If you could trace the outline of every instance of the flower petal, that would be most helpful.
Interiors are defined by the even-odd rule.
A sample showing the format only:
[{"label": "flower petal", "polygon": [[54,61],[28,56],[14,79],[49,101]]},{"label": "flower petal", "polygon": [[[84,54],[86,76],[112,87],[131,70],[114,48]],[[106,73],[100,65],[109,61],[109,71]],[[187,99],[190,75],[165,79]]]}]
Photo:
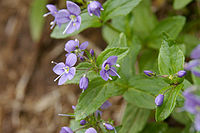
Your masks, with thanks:
[{"label": "flower petal", "polygon": [[79,6],[73,2],[69,1],[67,1],[66,4],[67,4],[67,8],[69,11],[71,13],[75,15],[79,15],[81,12],[81,10]]},{"label": "flower petal", "polygon": [[193,60],[185,64],[184,69],[186,70],[190,70],[195,67],[199,65],[200,65],[200,60]]},{"label": "flower petal", "polygon": [[72,129],[68,127],[62,127],[60,131],[60,133],[73,133]]},{"label": "flower petal", "polygon": [[112,76],[117,76],[116,68],[112,67],[108,70],[108,74]]},{"label": "flower petal", "polygon": [[66,23],[70,21],[69,16],[70,15],[68,11],[65,9],[61,9],[63,10],[59,10],[57,14],[55,16],[55,20],[57,24],[62,24]]},{"label": "flower petal", "polygon": [[102,69],[100,72],[101,77],[106,81],[107,81],[109,77],[106,71],[107,70]]},{"label": "flower petal", "polygon": [[200,131],[200,113],[198,113],[195,118],[195,129],[198,131]]},{"label": "flower petal", "polygon": [[192,52],[190,57],[193,59],[197,59],[200,58],[200,43]]},{"label": "flower petal", "polygon": [[64,71],[64,69],[62,69],[66,66],[65,65],[62,61],[61,63],[56,64],[53,69],[54,73],[56,73],[58,75],[62,74]]},{"label": "flower petal", "polygon": [[111,56],[106,60],[109,65],[111,66],[116,64],[118,57],[116,56]]},{"label": "flower petal", "polygon": [[71,67],[69,71],[68,76],[67,76],[69,80],[73,79],[74,75],[75,75],[76,69],[75,67]]},{"label": "flower petal", "polygon": [[75,26],[77,31],[78,30],[80,29],[81,21],[81,16],[77,16],[77,20]]},{"label": "flower petal", "polygon": [[58,12],[57,8],[55,8],[57,7],[51,4],[47,4],[46,6],[53,16],[54,15],[55,15],[56,12]]},{"label": "flower petal", "polygon": [[87,40],[86,42],[84,42],[80,45],[79,49],[84,50],[87,48],[88,44]]},{"label": "flower petal", "polygon": [[73,23],[69,23],[66,28],[65,32],[63,33],[69,34],[73,33],[76,29],[76,26],[73,26]]},{"label": "flower petal", "polygon": [[74,54],[72,53],[67,56],[65,64],[70,67],[74,66],[76,64],[77,60],[77,56]]},{"label": "flower petal", "polygon": [[79,46],[79,41],[71,40],[69,40],[65,45],[65,51],[70,52],[71,52],[77,49],[75,48]]},{"label": "flower petal", "polygon": [[68,78],[68,74],[66,73],[64,74],[60,77],[60,78],[58,82],[58,85],[62,85],[66,82]]}]

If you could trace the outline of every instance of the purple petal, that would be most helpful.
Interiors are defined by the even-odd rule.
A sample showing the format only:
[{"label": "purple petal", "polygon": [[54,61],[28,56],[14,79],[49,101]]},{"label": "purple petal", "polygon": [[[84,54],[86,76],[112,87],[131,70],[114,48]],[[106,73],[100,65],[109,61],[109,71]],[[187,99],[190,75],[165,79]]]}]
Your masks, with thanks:
[{"label": "purple petal", "polygon": [[72,53],[68,53],[64,56],[67,58],[69,54],[70,55]]},{"label": "purple petal", "polygon": [[69,70],[69,72],[67,76],[67,77],[69,80],[73,79],[74,75],[75,75],[76,69],[75,67],[71,67]]},{"label": "purple petal", "polygon": [[72,105],[72,109],[75,110],[76,108],[76,106]]},{"label": "purple petal", "polygon": [[71,52],[77,49],[75,48],[79,46],[79,41],[71,40],[69,40],[65,45],[65,51],[70,52]]},{"label": "purple petal", "polygon": [[97,117],[100,116],[101,118],[102,114],[102,111],[98,110],[95,112],[95,116]]},{"label": "purple petal", "polygon": [[56,64],[56,66],[54,66],[53,70],[57,75],[61,75],[64,71],[64,69],[62,69],[66,66],[65,65],[62,61],[61,63]]},{"label": "purple petal", "polygon": [[106,128],[106,129],[110,130],[114,130],[114,127],[110,124],[106,123],[104,124]]},{"label": "purple petal", "polygon": [[153,72],[148,70],[144,70],[144,74],[150,77],[154,75],[154,73]]},{"label": "purple petal", "polygon": [[177,75],[179,76],[177,77],[181,77],[180,78],[186,75],[186,71],[182,70],[181,70],[179,71],[178,71]]},{"label": "purple petal", "polygon": [[80,89],[84,89],[84,90],[88,88],[89,79],[87,77],[83,76],[83,78],[82,76],[79,82],[79,85]]},{"label": "purple petal", "polygon": [[163,104],[164,96],[165,95],[159,94],[155,99],[155,103],[157,106],[161,106]]},{"label": "purple petal", "polygon": [[116,68],[112,67],[107,71],[109,75],[113,76],[117,76],[118,75],[116,71]]},{"label": "purple petal", "polygon": [[87,40],[86,42],[84,42],[80,45],[79,49],[84,50],[87,48],[88,44]]},{"label": "purple petal", "polygon": [[100,17],[101,14],[100,9],[99,10],[95,10],[93,13],[94,15]]},{"label": "purple petal", "polygon": [[81,10],[79,6],[73,2],[69,1],[67,1],[66,4],[67,4],[67,8],[69,11],[71,13],[75,15],[79,15],[81,12]]},{"label": "purple petal", "polygon": [[90,127],[92,128],[88,128],[85,132],[86,133],[97,133],[97,132],[94,128]]},{"label": "purple petal", "polygon": [[70,67],[74,66],[76,64],[77,60],[77,56],[74,54],[72,53],[67,56],[65,64]]},{"label": "purple petal", "polygon": [[65,32],[63,33],[69,34],[73,33],[76,29],[76,26],[73,26],[73,23],[69,23],[66,28]]},{"label": "purple petal", "polygon": [[102,69],[100,72],[101,77],[106,81],[107,81],[109,77],[106,71],[107,70]]},{"label": "purple petal", "polygon": [[200,60],[194,60],[190,61],[190,62],[185,64],[184,69],[186,70],[190,70],[195,67],[199,65],[200,65]]},{"label": "purple petal", "polygon": [[190,57],[193,59],[197,59],[200,58],[200,43],[192,52]]},{"label": "purple petal", "polygon": [[58,11],[56,7],[57,6],[55,6],[51,4],[47,4],[46,6],[53,16],[55,16],[55,13],[58,12]]},{"label": "purple petal", "polygon": [[68,127],[62,127],[60,133],[73,133],[72,129]]},{"label": "purple petal", "polygon": [[111,66],[116,64],[118,57],[116,56],[111,56],[107,59],[107,63]]},{"label": "purple petal", "polygon": [[66,23],[70,21],[69,16],[70,15],[68,11],[65,9],[61,9],[63,10],[59,10],[57,14],[55,16],[55,20],[57,24],[62,24]]},{"label": "purple petal", "polygon": [[80,123],[80,125],[85,125],[86,124],[86,120],[81,120]]},{"label": "purple petal", "polygon": [[81,16],[77,16],[77,21],[74,23],[72,24],[75,26],[76,30],[79,30],[80,29],[81,21]]},{"label": "purple petal", "polygon": [[193,70],[191,71],[195,76],[200,77],[200,72],[196,70]]},{"label": "purple petal", "polygon": [[108,101],[107,101],[103,103],[100,108],[104,110],[105,109],[109,108],[112,104]]},{"label": "purple petal", "polygon": [[66,73],[64,74],[60,77],[60,78],[58,82],[58,85],[62,85],[66,82],[68,78],[68,74]]},{"label": "purple petal", "polygon": [[195,129],[198,131],[200,131],[200,113],[198,113],[195,118]]}]

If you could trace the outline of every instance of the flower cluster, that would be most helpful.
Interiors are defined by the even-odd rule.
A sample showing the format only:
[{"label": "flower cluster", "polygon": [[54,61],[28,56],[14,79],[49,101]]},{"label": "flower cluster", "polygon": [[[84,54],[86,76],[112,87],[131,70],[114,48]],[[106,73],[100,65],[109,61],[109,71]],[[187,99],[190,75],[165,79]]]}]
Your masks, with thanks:
[{"label": "flower cluster", "polygon": [[200,43],[192,52],[190,56],[192,59],[191,61],[185,64],[185,70],[188,70],[192,72],[195,76],[200,77]]},{"label": "flower cluster", "polygon": [[200,97],[192,93],[199,89],[198,87],[198,89],[195,87],[190,87],[192,88],[188,88],[185,92],[184,90],[183,94],[185,98],[184,109],[189,112],[195,115],[195,129],[198,131],[200,131]]},{"label": "flower cluster", "polygon": [[[83,129],[83,128],[86,129],[85,133],[97,133],[97,131],[101,130],[102,126],[104,129],[105,130],[112,131],[113,129],[116,133],[115,127],[113,126],[111,121],[105,121],[101,119],[102,113],[102,110],[109,108],[111,105],[112,104],[108,101],[106,101],[95,113],[86,117],[85,119],[81,120],[80,121],[80,126],[82,126],[78,129],[75,130],[77,131]],[[60,133],[73,133],[72,129],[68,127],[62,127],[60,131]],[[72,115],[61,114],[61,116],[70,116]],[[73,107],[74,110],[77,108]],[[99,113],[100,111],[101,113]]]},{"label": "flower cluster", "polygon": [[[81,10],[79,6],[75,3],[70,1],[66,1],[66,5],[67,9],[63,9],[59,10],[54,5],[50,4],[46,5],[47,9],[49,10],[49,12],[43,15],[45,17],[49,15],[52,15],[54,18],[54,20],[50,23],[51,27],[52,30],[56,24],[57,24],[59,28],[60,28],[62,24],[67,24],[65,30],[64,29],[63,34],[68,34],[72,33],[77,30],[79,30],[81,23],[81,18],[80,13],[81,15]],[[103,10],[103,8],[99,2],[97,1],[90,1],[90,4],[88,4],[88,12],[91,17],[93,13],[95,15],[99,17],[100,17],[100,10]]]}]

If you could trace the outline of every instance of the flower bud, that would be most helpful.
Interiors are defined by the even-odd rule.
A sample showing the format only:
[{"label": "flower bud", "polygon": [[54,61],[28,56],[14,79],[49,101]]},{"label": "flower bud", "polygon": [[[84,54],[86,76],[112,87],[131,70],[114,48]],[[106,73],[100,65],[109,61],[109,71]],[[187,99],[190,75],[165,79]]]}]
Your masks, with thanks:
[{"label": "flower bud", "polygon": [[80,89],[84,89],[84,90],[88,88],[88,85],[89,81],[87,77],[85,77],[85,74],[80,80],[79,85]]},{"label": "flower bud", "polygon": [[94,50],[92,49],[90,49],[90,52],[91,56],[94,56]]},{"label": "flower bud", "polygon": [[145,74],[150,77],[154,76],[156,74],[154,73],[153,72],[148,70],[144,70],[144,74]]},{"label": "flower bud", "polygon": [[90,127],[92,128],[88,128],[85,132],[86,133],[97,133],[97,132],[94,128]]},{"label": "flower bud", "polygon": [[80,123],[80,125],[85,125],[86,123],[86,121],[85,120],[81,120]]},{"label": "flower bud", "polygon": [[186,71],[182,70],[177,73],[178,77],[180,77],[180,78],[186,75]]},{"label": "flower bud", "polygon": [[100,17],[101,12],[100,11],[100,10],[104,10],[100,2],[96,1],[91,1],[90,4],[89,3],[87,7],[89,15],[92,16],[93,14],[99,17]]},{"label": "flower bud", "polygon": [[76,108],[76,106],[72,105],[72,109],[75,110]]},{"label": "flower bud", "polygon": [[60,133],[73,133],[72,129],[68,127],[62,127],[60,131]]},{"label": "flower bud", "polygon": [[114,127],[110,124],[107,123],[103,123],[107,130],[114,130]]},{"label": "flower bud", "polygon": [[159,94],[155,99],[155,103],[157,106],[161,106],[163,104],[164,96],[165,95]]}]

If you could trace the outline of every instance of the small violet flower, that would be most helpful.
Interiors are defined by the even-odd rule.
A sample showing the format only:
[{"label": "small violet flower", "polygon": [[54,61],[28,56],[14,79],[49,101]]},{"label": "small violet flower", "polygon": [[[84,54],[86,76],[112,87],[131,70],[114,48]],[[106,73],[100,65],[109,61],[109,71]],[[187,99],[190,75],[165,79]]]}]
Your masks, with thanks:
[{"label": "small violet flower", "polygon": [[88,87],[89,80],[86,76],[85,74],[83,77],[82,76],[79,82],[79,85],[80,89],[86,90]]},{"label": "small violet flower", "polygon": [[[105,101],[101,106],[100,109],[103,110],[107,109],[108,108],[112,105],[109,101]],[[95,117],[102,116],[102,111],[98,110],[95,112],[95,116],[97,116]]]},{"label": "small violet flower", "polygon": [[45,17],[49,15],[52,15],[54,18],[54,20],[49,24],[52,25],[50,29],[54,29],[53,28],[55,25],[56,23],[60,28],[61,26],[61,25],[68,22],[67,18],[66,20],[65,17],[66,15],[65,14],[69,12],[65,9],[62,9],[58,11],[56,7],[57,6],[55,6],[51,4],[47,4],[46,6],[47,8],[50,12],[47,13],[42,16]]},{"label": "small violet flower", "polygon": [[200,43],[192,52],[190,56],[192,59],[200,59]]},{"label": "small violet flower", "polygon": [[73,133],[72,129],[68,127],[62,127],[60,131],[60,133]]},{"label": "small violet flower", "polygon": [[92,49],[90,49],[90,52],[91,56],[94,56],[94,50]]},{"label": "small violet flower", "polygon": [[183,92],[183,94],[185,98],[184,109],[189,112],[195,115],[195,123],[194,121],[195,129],[198,131],[200,131],[200,97],[197,96],[191,93],[192,92],[192,88],[188,88],[187,90]]},{"label": "small violet flower", "polygon": [[82,126],[86,124],[86,121],[85,120],[81,120],[80,122],[80,126],[81,124]]},{"label": "small violet flower", "polygon": [[69,1],[66,2],[67,8],[68,10],[67,11],[69,12],[65,12],[65,17],[63,14],[63,19],[67,21],[68,22],[69,22],[65,29],[63,33],[64,35],[65,33],[68,34],[72,33],[76,30],[79,30],[81,23],[81,15],[80,17],[81,10],[79,6],[73,2]]},{"label": "small violet flower", "polygon": [[77,68],[73,67],[76,63],[77,62],[77,58],[75,54],[72,53],[67,56],[65,64],[63,62],[56,64],[56,65],[53,69],[54,72],[58,75],[60,75],[53,81],[57,81],[55,80],[59,79],[58,84],[58,85],[62,85],[63,84],[68,80],[74,79],[73,78],[75,74],[76,70],[76,69]]},{"label": "small violet flower", "polygon": [[85,132],[86,133],[97,133],[97,132],[94,128],[90,127],[92,128],[88,128]]},{"label": "small violet flower", "polygon": [[102,124],[106,127],[107,130],[114,130],[114,128],[111,124],[105,123]]},{"label": "small violet flower", "polygon": [[155,103],[157,106],[161,106],[163,104],[164,96],[165,95],[159,94],[155,99]]},{"label": "small violet flower", "polygon": [[90,1],[90,2],[87,7],[88,12],[91,17],[93,14],[99,17],[100,17],[101,13],[101,10],[104,10],[100,2],[96,1]]},{"label": "small violet flower", "polygon": [[177,75],[179,76],[177,77],[181,77],[180,78],[186,75],[186,71],[182,70],[180,71],[178,71]]},{"label": "small violet flower", "polygon": [[87,41],[82,43],[79,47],[79,42],[76,38],[75,40],[69,40],[65,45],[65,51],[69,52],[66,54],[66,57],[71,53],[73,52],[74,53],[81,59],[83,58],[84,59],[83,57],[84,51],[87,47],[88,46],[88,42]]},{"label": "small violet flower", "polygon": [[144,74],[150,77],[155,76],[155,73],[151,71],[147,70],[144,70]]},{"label": "small violet flower", "polygon": [[116,71],[115,67],[111,67],[114,65],[117,65],[115,66],[119,67],[119,64],[116,64],[118,57],[116,56],[110,56],[108,59],[103,62],[101,71],[100,72],[101,77],[106,81],[109,79],[112,80],[112,78],[108,75],[114,76],[118,76],[120,79],[120,77]]}]

